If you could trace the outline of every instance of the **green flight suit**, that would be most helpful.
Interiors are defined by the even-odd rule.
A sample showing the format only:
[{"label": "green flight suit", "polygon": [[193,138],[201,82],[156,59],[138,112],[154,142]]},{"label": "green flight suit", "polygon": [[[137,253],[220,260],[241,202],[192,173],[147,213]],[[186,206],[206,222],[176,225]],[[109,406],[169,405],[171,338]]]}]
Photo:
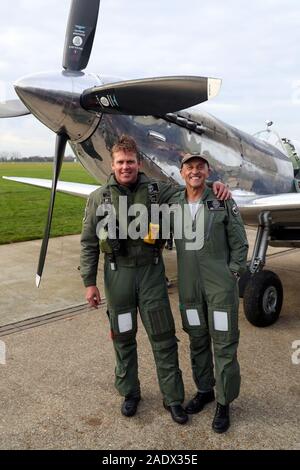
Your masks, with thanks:
[{"label": "green flight suit", "polygon": [[[126,254],[115,258],[117,269],[112,271],[108,255],[105,255],[104,272],[104,283],[116,360],[115,379],[115,385],[120,394],[124,396],[135,396],[140,394],[140,385],[138,377],[137,345],[136,341],[137,325],[137,311],[138,309],[151,344],[156,365],[159,384],[166,405],[174,405],[182,403],[184,399],[184,391],[181,370],[179,369],[177,339],[175,335],[175,327],[168,297],[164,266],[160,251],[152,245],[147,244],[140,238],[134,241],[128,237],[125,241]],[[100,218],[96,214],[97,208],[102,202],[103,194],[109,190],[112,197],[112,203],[118,214],[119,196],[127,196],[128,208],[135,203],[143,203],[149,207],[151,203],[148,196],[148,186],[151,182],[143,173],[139,173],[137,184],[132,188],[125,187],[118,184],[113,175],[109,179],[106,185],[92,193],[87,203],[81,239],[81,274],[86,287],[96,285],[96,280],[99,257],[99,240],[96,233],[96,228]],[[166,202],[178,190],[169,184],[154,182],[159,186],[158,204]],[[153,262],[157,256],[157,265]]]},{"label": "green flight suit", "polygon": [[[216,384],[217,401],[223,405],[228,404],[238,396],[240,387],[240,372],[237,356],[237,350],[239,338],[238,319],[238,310],[239,300],[237,280],[232,272],[242,273],[246,267],[248,244],[243,223],[236,204],[232,199],[224,202],[218,201],[210,188],[206,188],[202,197],[196,218],[201,216],[203,236],[201,249],[186,250],[186,242],[191,242],[184,237],[175,240],[177,250],[178,270],[179,297],[183,328],[189,335],[191,360],[194,381],[199,391],[208,391]],[[182,210],[187,203],[185,191],[177,194],[173,200]],[[182,228],[186,222],[192,223],[189,207],[186,213],[190,221],[183,219]],[[213,342],[215,373],[215,379],[211,344],[211,337]]]}]

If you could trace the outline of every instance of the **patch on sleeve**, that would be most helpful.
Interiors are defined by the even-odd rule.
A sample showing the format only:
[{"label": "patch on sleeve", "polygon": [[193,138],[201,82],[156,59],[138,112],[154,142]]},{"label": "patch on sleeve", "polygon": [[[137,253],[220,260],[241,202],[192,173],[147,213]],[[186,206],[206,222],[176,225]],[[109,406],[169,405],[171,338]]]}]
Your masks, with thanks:
[{"label": "patch on sleeve", "polygon": [[235,217],[239,215],[240,212],[239,211],[238,206],[234,203],[231,209],[231,211],[233,215],[234,217],[235,215]]},{"label": "patch on sleeve", "polygon": [[218,211],[225,210],[225,201],[223,201],[216,199],[212,199],[214,200],[210,200],[206,201],[206,204],[209,211]]}]

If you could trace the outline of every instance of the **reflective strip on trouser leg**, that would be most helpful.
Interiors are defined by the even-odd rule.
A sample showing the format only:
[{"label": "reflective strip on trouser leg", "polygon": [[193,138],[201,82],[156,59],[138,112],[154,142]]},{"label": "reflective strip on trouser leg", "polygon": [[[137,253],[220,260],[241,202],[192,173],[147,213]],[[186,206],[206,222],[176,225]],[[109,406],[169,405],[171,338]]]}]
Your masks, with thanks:
[{"label": "reflective strip on trouser leg", "polygon": [[222,405],[226,405],[235,399],[239,395],[240,387],[240,370],[237,358],[237,351],[239,339],[238,320],[238,312],[235,306],[211,307],[209,314],[211,335],[213,339],[215,366],[216,388],[217,401]]},{"label": "reflective strip on trouser leg", "polygon": [[193,377],[195,383],[198,390],[209,390],[213,388],[215,384],[213,369],[213,363],[210,337],[207,322],[206,308],[204,304],[180,305],[183,328],[189,335],[190,345],[190,354]]}]

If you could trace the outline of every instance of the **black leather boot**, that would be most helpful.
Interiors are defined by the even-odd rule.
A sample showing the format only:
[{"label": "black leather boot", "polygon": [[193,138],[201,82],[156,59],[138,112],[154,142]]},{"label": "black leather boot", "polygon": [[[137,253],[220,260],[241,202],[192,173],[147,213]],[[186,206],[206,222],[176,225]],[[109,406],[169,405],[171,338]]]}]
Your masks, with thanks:
[{"label": "black leather boot", "polygon": [[212,423],[212,427],[214,431],[218,433],[222,433],[227,431],[230,425],[229,410],[229,404],[225,405],[222,405],[218,403],[217,404],[215,415]]},{"label": "black leather boot", "polygon": [[127,396],[129,397],[125,397],[125,399],[123,403],[121,408],[121,412],[124,416],[129,417],[133,416],[135,415],[137,410],[138,404],[141,398],[140,396],[133,397]]},{"label": "black leather boot", "polygon": [[214,390],[210,390],[212,391],[204,392],[197,392],[197,393],[187,404],[185,408],[186,413],[190,414],[194,414],[200,412],[206,404],[215,400],[215,397]]},{"label": "black leather boot", "polygon": [[166,405],[163,401],[163,405],[165,409],[171,413],[171,416],[174,421],[179,424],[185,424],[188,420],[188,416],[185,411],[181,405]]}]

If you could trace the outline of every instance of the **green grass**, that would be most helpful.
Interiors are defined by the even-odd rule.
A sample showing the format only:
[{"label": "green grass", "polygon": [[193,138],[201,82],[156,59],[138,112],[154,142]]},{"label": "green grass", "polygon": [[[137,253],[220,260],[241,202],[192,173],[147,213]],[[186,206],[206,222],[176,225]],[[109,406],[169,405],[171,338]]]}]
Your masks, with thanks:
[{"label": "green grass", "polygon": [[[43,238],[50,196],[50,190],[30,186],[2,179],[2,176],[14,176],[40,178],[52,179],[52,163],[0,163],[0,244],[3,244],[22,241]],[[86,200],[79,197],[57,193],[51,229],[51,237],[80,233],[84,209]],[[92,184],[99,184],[83,168],[79,163],[68,163],[63,163],[60,180]]]}]

